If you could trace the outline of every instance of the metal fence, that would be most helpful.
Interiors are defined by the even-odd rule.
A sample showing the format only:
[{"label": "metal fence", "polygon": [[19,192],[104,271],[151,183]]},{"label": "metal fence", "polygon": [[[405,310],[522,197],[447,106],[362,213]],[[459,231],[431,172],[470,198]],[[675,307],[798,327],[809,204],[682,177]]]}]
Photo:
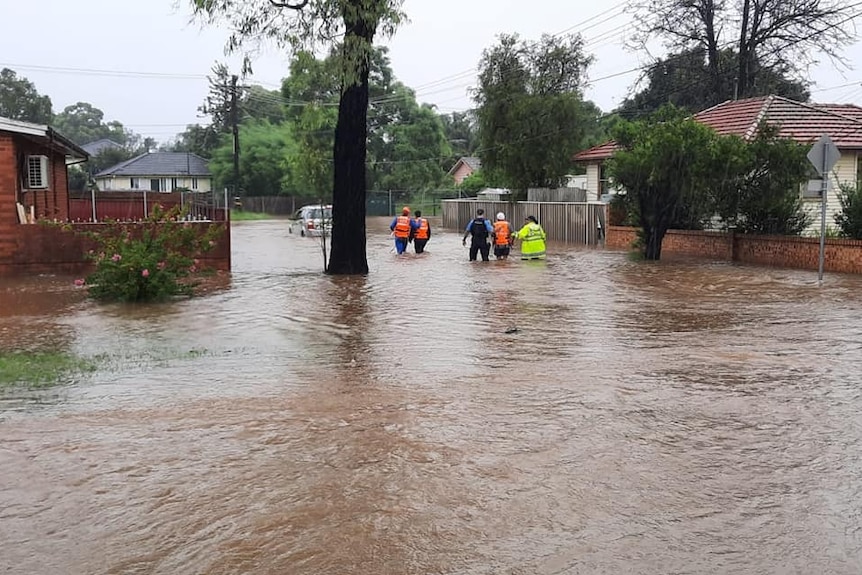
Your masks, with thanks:
[{"label": "metal fence", "polygon": [[477,209],[482,208],[489,219],[493,219],[498,212],[503,212],[516,229],[521,227],[527,215],[535,216],[545,231],[549,240],[578,245],[599,245],[604,239],[604,232],[606,228],[606,204],[599,202],[565,203],[559,202],[499,202],[476,200],[454,200],[442,200],[442,224],[443,228],[463,230],[476,214]]},{"label": "metal fence", "polygon": [[71,192],[69,200],[69,221],[74,222],[103,222],[109,220],[130,222],[139,221],[148,217],[156,205],[166,210],[179,206],[188,209],[188,219],[196,221],[225,221],[229,216],[226,204],[229,200],[225,194],[216,192],[179,192],[163,193],[145,191],[116,191]]}]

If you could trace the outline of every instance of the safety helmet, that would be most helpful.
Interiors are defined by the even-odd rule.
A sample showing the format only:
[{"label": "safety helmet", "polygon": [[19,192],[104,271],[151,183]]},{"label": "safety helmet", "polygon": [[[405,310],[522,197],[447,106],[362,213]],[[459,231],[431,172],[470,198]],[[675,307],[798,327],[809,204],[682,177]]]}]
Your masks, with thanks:
[{"label": "safety helmet", "polygon": [[404,206],[402,210],[402,213],[405,214],[405,215],[410,213],[410,209],[409,206]]},{"label": "safety helmet", "polygon": [[497,212],[496,219],[499,220],[505,220],[505,215],[503,212],[499,212],[498,214]]}]

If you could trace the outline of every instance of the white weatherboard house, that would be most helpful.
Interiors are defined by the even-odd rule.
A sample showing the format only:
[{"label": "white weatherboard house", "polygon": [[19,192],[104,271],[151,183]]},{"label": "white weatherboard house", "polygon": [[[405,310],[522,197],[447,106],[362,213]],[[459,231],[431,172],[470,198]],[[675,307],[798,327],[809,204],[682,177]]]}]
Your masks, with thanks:
[{"label": "white weatherboard house", "polygon": [[[811,146],[824,134],[829,135],[841,154],[830,173],[830,178],[835,191],[842,184],[855,185],[862,182],[862,107],[850,104],[828,104],[804,103],[773,95],[726,102],[693,115],[695,120],[711,127],[721,135],[736,135],[747,139],[754,137],[761,122],[778,127],[778,137],[792,139],[804,145]],[[586,167],[588,199],[598,199],[611,188],[605,172],[605,163],[617,149],[615,142],[610,141],[576,154],[574,160]],[[817,198],[805,199],[805,208],[813,217],[809,232],[819,233],[821,200]],[[827,195],[827,225],[834,226],[834,215],[842,210],[837,193],[832,192]],[[812,178],[816,175],[812,168]]]},{"label": "white weatherboard house", "polygon": [[105,191],[133,191],[144,190],[158,192],[170,192],[182,189],[194,192],[208,192],[212,190],[212,175],[209,169],[207,160],[193,153],[181,152],[148,152],[99,172],[94,177],[100,190]]}]

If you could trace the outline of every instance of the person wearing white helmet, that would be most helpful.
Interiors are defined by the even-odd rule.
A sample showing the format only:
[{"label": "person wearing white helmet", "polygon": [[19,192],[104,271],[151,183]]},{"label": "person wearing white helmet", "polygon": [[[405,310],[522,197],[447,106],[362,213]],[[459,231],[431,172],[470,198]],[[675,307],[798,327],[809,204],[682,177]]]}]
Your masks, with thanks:
[{"label": "person wearing white helmet", "polygon": [[513,241],[513,236],[514,232],[511,224],[507,221],[503,212],[499,212],[496,216],[493,235],[494,239],[494,254],[497,260],[504,260],[508,258]]}]

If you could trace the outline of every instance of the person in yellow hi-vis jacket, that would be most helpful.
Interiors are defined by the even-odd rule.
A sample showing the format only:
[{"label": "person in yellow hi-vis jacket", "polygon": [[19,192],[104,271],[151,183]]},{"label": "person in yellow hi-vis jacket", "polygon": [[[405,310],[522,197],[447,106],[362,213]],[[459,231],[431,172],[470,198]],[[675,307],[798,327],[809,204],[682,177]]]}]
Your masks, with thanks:
[{"label": "person in yellow hi-vis jacket", "polygon": [[521,260],[544,259],[546,254],[546,247],[545,243],[546,235],[542,227],[539,225],[535,216],[527,216],[525,225],[515,234],[515,238],[521,240]]}]

